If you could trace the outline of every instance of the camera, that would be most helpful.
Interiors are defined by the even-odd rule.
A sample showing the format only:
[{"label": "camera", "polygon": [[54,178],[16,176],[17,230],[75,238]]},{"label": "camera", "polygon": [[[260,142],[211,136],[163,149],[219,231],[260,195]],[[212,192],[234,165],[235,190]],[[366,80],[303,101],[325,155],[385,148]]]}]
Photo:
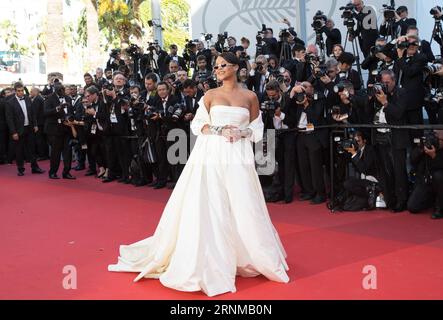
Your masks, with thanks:
[{"label": "camera", "polygon": [[341,18],[348,20],[352,19],[353,21],[354,16],[354,12],[355,6],[351,3],[346,4],[348,5],[339,8],[340,11],[343,11]]},{"label": "camera", "polygon": [[140,47],[135,44],[132,44],[125,50],[128,55],[134,59],[140,57]]},{"label": "camera", "polygon": [[439,142],[439,138],[438,137],[434,131],[430,131],[426,133],[425,134],[424,136],[420,138],[420,142],[419,143],[422,147],[426,147],[428,149],[433,149],[433,148],[437,150],[440,148]]},{"label": "camera", "polygon": [[387,21],[394,21],[396,18],[396,12],[395,5],[395,1],[391,1],[391,3],[390,5],[384,4],[383,7],[383,11],[384,19]]},{"label": "camera", "polygon": [[287,41],[288,39],[291,35],[289,31],[287,30],[289,29],[282,29],[279,34],[279,37],[281,41]]},{"label": "camera", "polygon": [[221,44],[224,44],[228,37],[228,32],[224,32],[223,34],[218,34],[217,37],[217,42]]},{"label": "camera", "polygon": [[443,65],[439,63],[435,63],[431,65],[425,67],[425,72],[427,72],[431,74],[434,74],[441,70],[443,67]]},{"label": "camera", "polygon": [[247,54],[245,51],[241,52],[240,57],[240,59],[239,57],[240,61],[245,62],[250,60],[250,56],[248,55]]},{"label": "camera", "polygon": [[261,110],[265,112],[272,113],[272,114],[274,113],[276,109],[280,107],[280,105],[277,101],[271,100],[267,100],[261,104]]},{"label": "camera", "polygon": [[322,64],[323,65],[318,66],[318,70],[315,71],[314,75],[316,78],[320,78],[326,76],[328,72],[328,69],[326,65]]},{"label": "camera", "polygon": [[305,58],[306,62],[312,64],[317,63],[321,60],[320,59],[319,57],[312,53],[307,53],[309,54],[306,54]]},{"label": "camera", "polygon": [[344,91],[345,90],[345,86],[344,83],[341,82],[339,83],[338,84],[334,86],[334,92],[336,93],[340,93]]},{"label": "camera", "polygon": [[121,50],[119,49],[113,49],[112,51],[111,49],[110,57],[116,59],[119,54],[121,53]]},{"label": "camera", "polygon": [[333,106],[331,110],[331,114],[334,116],[338,116],[341,115],[341,110],[340,106]]},{"label": "camera", "polygon": [[201,83],[205,82],[205,80],[206,82],[209,76],[210,78],[210,74],[208,72],[204,71],[199,71],[197,75],[198,81]]},{"label": "camera", "polygon": [[257,64],[257,71],[260,72],[264,71],[265,65],[264,67],[263,63],[259,62],[255,64]]},{"label": "camera", "polygon": [[441,20],[441,17],[437,17],[436,15],[441,13],[442,12],[442,8],[439,6],[435,6],[437,7],[433,7],[430,11],[430,14],[435,18],[433,19],[440,20]]},{"label": "camera", "polygon": [[183,89],[183,83],[179,80],[175,80],[177,81],[173,82],[172,86],[176,89],[180,91]]},{"label": "camera", "polygon": [[346,149],[350,149],[353,148],[357,150],[358,149],[358,145],[355,139],[351,138],[350,139],[346,139],[338,141],[337,144],[337,149],[339,153],[345,153],[346,151]]},{"label": "camera", "polygon": [[297,104],[302,104],[305,100],[307,96],[305,92],[300,92],[302,93],[296,93],[295,95],[295,99]]},{"label": "camera", "polygon": [[73,122],[75,121],[75,117],[72,115],[68,115],[65,117],[65,121],[69,122]]},{"label": "camera", "polygon": [[213,37],[213,35],[208,33],[201,33],[204,37],[205,41],[210,41]]},{"label": "camera", "polygon": [[156,40],[153,42],[148,43],[148,48],[147,50],[151,52],[151,53],[156,50],[157,50],[157,49],[159,46],[158,40]]},{"label": "camera", "polygon": [[176,121],[180,119],[184,112],[185,108],[185,107],[183,104],[177,103],[174,105],[169,107],[167,111],[168,115],[172,120]]},{"label": "camera", "polygon": [[319,31],[324,27],[327,20],[327,16],[321,11],[317,11],[314,17],[313,18],[313,22],[311,25],[315,31]]},{"label": "camera", "polygon": [[382,92],[386,94],[388,94],[388,88],[385,84],[381,83],[374,83],[372,87],[368,87],[367,91],[368,95],[368,96],[372,97],[376,95],[377,93]]}]

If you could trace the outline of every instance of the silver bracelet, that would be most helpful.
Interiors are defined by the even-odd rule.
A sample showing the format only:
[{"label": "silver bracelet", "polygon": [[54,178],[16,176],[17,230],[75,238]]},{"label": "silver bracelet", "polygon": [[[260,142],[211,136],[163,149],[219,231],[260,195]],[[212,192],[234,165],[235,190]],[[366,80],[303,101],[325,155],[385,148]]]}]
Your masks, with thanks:
[{"label": "silver bracelet", "polygon": [[219,126],[209,126],[209,129],[212,135],[222,135],[222,133],[223,127]]}]

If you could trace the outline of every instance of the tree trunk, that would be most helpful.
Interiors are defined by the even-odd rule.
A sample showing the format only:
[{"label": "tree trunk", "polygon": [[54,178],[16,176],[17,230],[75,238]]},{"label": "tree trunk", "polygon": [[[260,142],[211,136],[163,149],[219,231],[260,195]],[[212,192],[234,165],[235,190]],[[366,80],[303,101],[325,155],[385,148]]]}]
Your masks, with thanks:
[{"label": "tree trunk", "polygon": [[96,5],[96,0],[85,0],[86,11],[87,21],[87,50],[88,54],[85,67],[88,70],[94,69],[98,67],[102,67],[101,55],[100,42],[100,35],[98,21],[98,15]]},{"label": "tree trunk", "polygon": [[64,46],[63,13],[63,0],[47,0],[47,28],[46,32],[47,42],[46,50],[47,62],[47,73],[54,72],[59,72],[63,73],[64,69]]}]

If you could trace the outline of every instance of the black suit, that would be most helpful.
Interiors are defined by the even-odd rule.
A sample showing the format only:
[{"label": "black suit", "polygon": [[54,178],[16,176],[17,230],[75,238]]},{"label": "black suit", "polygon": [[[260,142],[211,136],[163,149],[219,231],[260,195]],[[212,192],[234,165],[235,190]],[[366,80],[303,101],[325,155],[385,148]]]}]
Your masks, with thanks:
[{"label": "black suit", "polygon": [[[63,124],[64,121],[68,115],[74,115],[71,99],[67,96],[59,98],[55,93],[48,97],[44,104],[45,124],[45,133],[47,134],[49,143],[51,145],[50,164],[50,168],[49,175],[57,174],[59,167],[62,153],[63,155],[63,159],[64,167],[63,174],[68,174],[71,169],[72,153],[72,149],[70,145],[71,133],[70,128]],[[64,109],[59,109],[57,112],[57,107],[60,107],[62,98],[66,101],[67,107]]]},{"label": "black suit", "polygon": [[30,162],[33,169],[37,169],[38,167],[35,154],[35,141],[34,130],[37,126],[37,121],[36,114],[33,110],[31,100],[26,96],[22,98],[26,105],[26,115],[28,122],[25,127],[25,115],[19,102],[17,97],[15,95],[7,100],[8,105],[6,108],[6,118],[8,125],[10,135],[18,134],[19,138],[18,141],[14,140],[13,143],[15,147],[17,167],[19,171],[24,171],[24,166],[25,154],[29,155]]},{"label": "black suit", "polygon": [[112,98],[106,97],[107,101],[105,111],[104,109],[105,116],[103,116],[103,125],[105,138],[106,156],[106,161],[109,171],[109,178],[115,178],[121,174],[122,179],[129,179],[129,163],[130,151],[128,139],[125,137],[129,136],[129,125],[128,112],[125,111],[123,107],[125,99],[129,101],[129,96],[127,90],[122,90],[115,100],[111,101]]},{"label": "black suit", "polygon": [[[393,208],[397,205],[401,204],[405,205],[408,198],[408,183],[406,163],[406,151],[410,144],[410,138],[408,130],[398,129],[392,129],[390,133],[381,133],[376,130],[375,137],[375,144],[380,162],[380,168],[381,186],[383,190],[388,207]],[[404,89],[396,88],[393,93],[388,95],[388,105],[384,110],[386,117],[387,124],[401,126],[407,123],[406,99],[409,99]],[[374,117],[376,113],[375,108],[368,112]],[[375,104],[368,104],[373,106]]]},{"label": "black suit", "polygon": [[[298,181],[300,181],[300,177],[297,158],[296,157],[296,133],[292,130],[287,132],[282,132],[277,134],[276,157],[278,164],[278,173],[279,177],[281,198],[287,202],[291,202],[293,198],[294,186],[296,176]],[[296,129],[297,106],[293,104],[289,103],[289,95],[282,95],[280,103],[280,107],[284,118],[282,122],[282,129]]]},{"label": "black suit", "polygon": [[309,64],[305,62],[302,62],[296,59],[291,59],[293,60],[287,60],[284,65],[283,67],[289,71],[290,71],[291,75],[292,82],[291,83],[292,87],[296,82],[301,82],[305,81],[311,76],[312,72]]},{"label": "black suit", "polygon": [[48,158],[49,154],[49,148],[47,139],[46,135],[44,131],[45,118],[44,111],[44,98],[40,95],[39,95],[32,99],[32,106],[33,110],[36,114],[37,120],[37,124],[39,129],[36,135],[36,153],[38,157],[43,158]]},{"label": "black suit", "polygon": [[[376,41],[379,36],[379,33],[377,27],[373,29],[367,28],[365,24],[369,22],[367,19],[367,15],[373,14],[376,16],[372,9],[368,10],[367,9],[367,13],[363,13],[364,9],[363,8],[362,12],[356,14],[355,17],[357,20],[357,28],[354,35],[359,38],[359,42],[362,53],[366,58],[370,53],[370,48],[374,46]],[[369,7],[364,7],[367,8]]]},{"label": "black suit", "polygon": [[[157,179],[157,183],[161,185],[166,184],[168,176],[170,172],[171,167],[168,161],[167,156],[168,147],[172,144],[167,141],[167,136],[169,131],[174,128],[177,128],[177,123],[172,122],[169,118],[163,117],[165,114],[169,115],[168,111],[169,107],[173,106],[179,101],[173,96],[169,96],[164,108],[162,100],[158,97],[156,104],[154,105],[154,109],[158,114],[162,114],[162,118],[155,121],[151,121],[155,127],[156,131],[155,147],[157,155],[158,165],[156,172]],[[173,179],[177,179],[176,175]]]},{"label": "black suit", "polygon": [[306,109],[302,106],[296,104],[295,99],[291,99],[288,106],[297,109],[294,121],[298,128],[303,113],[306,113],[307,123],[313,125],[314,131],[299,131],[297,135],[297,153],[301,175],[302,187],[302,191],[313,196],[316,195],[323,198],[325,197],[325,187],[323,175],[323,149],[327,147],[327,130],[321,130],[315,129],[317,126],[326,124],[324,116],[326,100],[322,98],[321,99],[312,101]]},{"label": "black suit", "polygon": [[253,90],[256,94],[259,101],[261,103],[265,101],[266,90],[266,83],[268,82],[270,74],[268,72],[265,76],[265,79],[263,83],[262,81],[262,77],[263,75],[257,71],[256,70],[254,76],[248,78],[248,88],[249,90]]},{"label": "black suit", "polygon": [[327,37],[326,42],[327,57],[328,55],[329,57],[332,53],[334,45],[339,44],[341,44],[342,40],[342,38],[340,30],[335,28],[331,30],[325,26],[324,26],[320,32],[324,32]]},{"label": "black suit", "polygon": [[[377,179],[378,174],[377,167],[377,155],[374,147],[370,145],[366,145],[363,150],[359,150],[355,156],[351,158],[351,162],[359,175],[371,176]],[[367,180],[360,177],[359,178],[351,177],[344,182],[344,187],[347,192],[349,196],[354,195],[367,199],[368,197],[367,187],[371,185],[374,181]]]},{"label": "black suit", "polygon": [[[405,36],[407,32],[408,27],[411,26],[415,26],[417,25],[417,21],[415,19],[411,18],[404,18],[406,19],[402,19],[399,21],[394,23],[393,27],[394,31],[394,38],[396,38],[400,36]],[[384,37],[390,36],[390,30],[387,29],[387,26],[388,25],[384,24],[380,26],[380,35]]]},{"label": "black suit", "polygon": [[[427,63],[427,59],[425,55],[420,53],[418,53],[410,58],[405,56],[396,61],[394,68],[397,75],[398,83],[402,88],[406,89],[406,95],[407,99],[405,99],[407,114],[407,124],[423,124],[424,121],[423,116],[423,108],[425,92],[423,77],[423,71]],[[413,136],[420,136],[422,133],[418,131],[414,131]]]}]

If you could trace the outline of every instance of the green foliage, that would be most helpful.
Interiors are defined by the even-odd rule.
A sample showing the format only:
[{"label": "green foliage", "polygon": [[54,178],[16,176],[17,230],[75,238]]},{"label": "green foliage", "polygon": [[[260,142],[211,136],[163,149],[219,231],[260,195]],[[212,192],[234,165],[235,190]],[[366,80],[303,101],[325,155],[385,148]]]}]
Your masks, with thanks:
[{"label": "green foliage", "polygon": [[8,47],[10,51],[17,52],[23,55],[28,55],[30,50],[28,46],[20,44],[18,40],[19,40],[19,33],[17,30],[17,25],[10,20],[4,20],[0,22],[0,37]]},{"label": "green foliage", "polygon": [[[149,29],[148,21],[152,19],[151,1],[149,0],[88,0],[93,2],[97,9],[99,29],[105,40],[104,50],[108,51],[110,48],[121,47],[123,43],[128,42],[131,35],[139,39],[146,36],[142,31],[144,29]],[[185,43],[185,39],[189,38],[189,4],[184,0],[162,0],[161,15],[162,13],[162,24],[164,28],[164,46],[166,47],[174,43],[183,48]],[[87,45],[87,33],[86,10],[83,10],[78,22],[77,31],[78,37],[76,37],[77,44],[86,47]]]}]

